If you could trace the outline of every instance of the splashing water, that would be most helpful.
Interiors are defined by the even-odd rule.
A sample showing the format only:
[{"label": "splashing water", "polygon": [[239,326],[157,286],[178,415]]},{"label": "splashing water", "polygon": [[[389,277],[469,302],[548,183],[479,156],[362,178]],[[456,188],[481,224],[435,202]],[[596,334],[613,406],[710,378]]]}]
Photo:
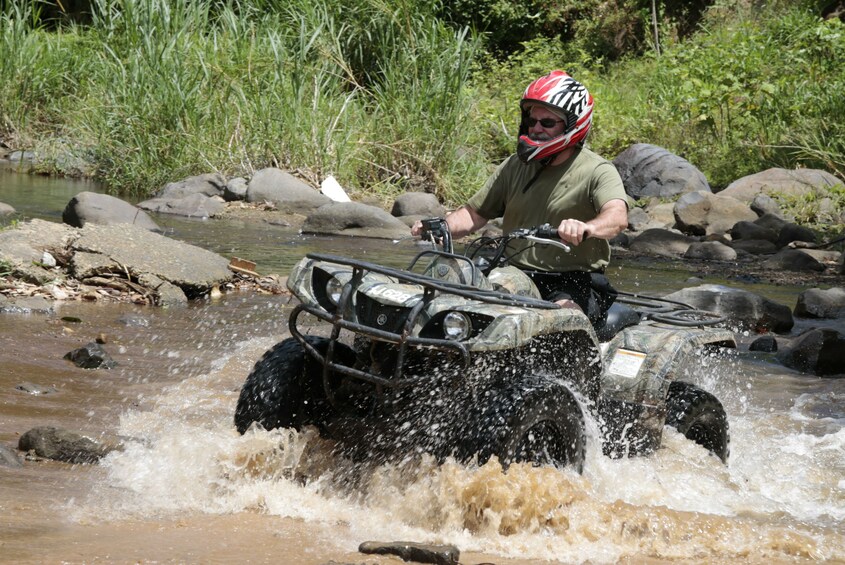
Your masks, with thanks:
[{"label": "splashing water", "polygon": [[[495,459],[480,467],[448,461],[441,466],[428,456],[381,466],[357,465],[333,455],[332,444],[312,430],[251,430],[241,437],[233,428],[232,415],[242,377],[247,373],[258,349],[271,343],[257,340],[242,343],[236,353],[217,362],[209,373],[187,379],[160,393],[151,410],[127,412],[121,419],[120,434],[135,438],[124,452],[110,454],[103,464],[108,472],[108,488],[95,491],[79,512],[113,519],[194,512],[217,514],[249,512],[347,526],[353,539],[406,539],[457,544],[463,550],[512,557],[580,562],[612,562],[631,555],[662,559],[718,559],[845,560],[845,537],[840,528],[845,517],[845,434],[841,387],[788,375],[771,375],[740,359],[710,359],[702,378],[713,380],[729,414],[732,442],[728,467],[670,428],[664,431],[663,447],[650,457],[613,460],[602,456],[595,422],[589,422],[588,454],[583,476],[568,470],[514,464],[505,473]],[[775,381],[778,394],[771,394],[763,381]],[[796,397],[783,393],[784,389],[803,390]]]}]

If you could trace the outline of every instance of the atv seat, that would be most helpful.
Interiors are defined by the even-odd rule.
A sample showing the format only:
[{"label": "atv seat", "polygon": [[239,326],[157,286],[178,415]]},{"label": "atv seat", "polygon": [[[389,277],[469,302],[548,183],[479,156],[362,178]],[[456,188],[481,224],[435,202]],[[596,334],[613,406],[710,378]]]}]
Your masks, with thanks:
[{"label": "atv seat", "polygon": [[618,302],[614,302],[609,309],[606,322],[602,327],[596,329],[596,334],[600,342],[610,341],[618,332],[627,327],[638,324],[641,320],[641,313],[634,309],[624,304]]}]

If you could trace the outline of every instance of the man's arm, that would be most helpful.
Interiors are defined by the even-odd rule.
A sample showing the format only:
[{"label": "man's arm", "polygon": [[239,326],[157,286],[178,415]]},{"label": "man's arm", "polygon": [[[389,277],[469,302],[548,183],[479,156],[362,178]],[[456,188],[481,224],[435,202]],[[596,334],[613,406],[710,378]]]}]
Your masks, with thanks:
[{"label": "man's arm", "polygon": [[587,222],[571,219],[564,219],[558,227],[558,236],[565,242],[575,245],[580,244],[587,236],[607,240],[611,239],[627,227],[628,223],[627,212],[627,203],[621,199],[613,199],[604,204],[596,217]]},{"label": "man's arm", "polygon": [[[458,239],[467,235],[485,226],[488,220],[480,215],[470,207],[465,204],[450,214],[446,216],[446,222],[454,239]],[[416,221],[411,229],[412,235],[419,236],[423,227],[420,221]]]}]

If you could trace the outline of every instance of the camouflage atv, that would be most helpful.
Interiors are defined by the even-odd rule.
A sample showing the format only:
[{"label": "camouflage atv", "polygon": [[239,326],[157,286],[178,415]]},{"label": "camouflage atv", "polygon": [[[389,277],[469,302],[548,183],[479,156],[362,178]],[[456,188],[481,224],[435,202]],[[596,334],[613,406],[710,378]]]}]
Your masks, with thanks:
[{"label": "camouflage atv", "polygon": [[590,412],[601,425],[603,451],[610,456],[646,454],[660,446],[664,425],[670,425],[726,462],[728,454],[728,420],[718,399],[688,382],[709,350],[735,346],[732,332],[715,327],[722,319],[675,302],[621,295],[598,334],[583,313],[540,299],[535,283],[506,260],[533,245],[554,245],[568,250],[548,225],[472,241],[461,256],[452,252],[451,238],[443,219],[424,221],[424,235],[437,245],[418,253],[406,270],[325,254],[309,254],[294,267],[287,284],[299,302],[289,317],[291,336],[266,352],[246,379],[237,404],[234,421],[240,434],[256,423],[266,429],[316,427],[350,457],[385,459],[421,452],[482,463],[496,455],[503,465],[523,461],[582,469],[585,453],[585,413]]}]

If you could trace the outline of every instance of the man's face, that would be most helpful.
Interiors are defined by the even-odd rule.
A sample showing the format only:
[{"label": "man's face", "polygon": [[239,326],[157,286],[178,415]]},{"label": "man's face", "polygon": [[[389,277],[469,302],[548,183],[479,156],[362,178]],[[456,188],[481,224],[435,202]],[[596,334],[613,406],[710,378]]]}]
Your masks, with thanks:
[{"label": "man's face", "polygon": [[[546,141],[562,134],[566,126],[565,121],[559,116],[545,107],[538,105],[529,106],[529,110],[528,133],[528,137],[534,141]],[[546,122],[550,127],[544,126],[542,122]],[[529,124],[536,120],[533,126]]]}]

